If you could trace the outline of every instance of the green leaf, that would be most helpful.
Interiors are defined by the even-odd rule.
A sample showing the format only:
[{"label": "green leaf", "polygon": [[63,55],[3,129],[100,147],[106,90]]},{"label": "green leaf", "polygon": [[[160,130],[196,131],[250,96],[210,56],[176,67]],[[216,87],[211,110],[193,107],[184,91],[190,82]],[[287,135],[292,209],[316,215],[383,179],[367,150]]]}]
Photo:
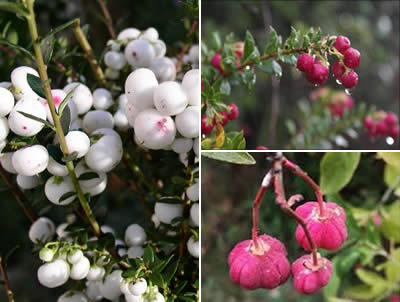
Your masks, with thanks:
[{"label": "green leaf", "polygon": [[169,283],[173,278],[178,268],[180,261],[180,259],[176,259],[178,260],[173,261],[168,265],[163,273],[163,279],[164,279],[166,284],[168,285]]},{"label": "green leaf", "polygon": [[111,233],[106,233],[102,235],[101,236],[98,240],[98,243],[99,247],[106,249],[114,247],[115,243],[115,239],[113,234]]},{"label": "green leaf", "polygon": [[344,292],[344,296],[353,298],[358,299],[368,300],[373,299],[380,295],[381,293],[385,291],[386,287],[378,286],[374,287],[364,284],[361,285],[358,285],[347,288]]},{"label": "green leaf", "polygon": [[325,154],[321,162],[320,167],[321,178],[320,183],[323,194],[330,194],[338,192],[346,185],[350,182],[357,167],[359,163],[360,159],[360,152],[330,152]]},{"label": "green leaf", "polygon": [[396,243],[400,242],[400,231],[399,233],[400,227],[400,201],[395,201],[390,207],[388,216],[385,216],[382,223],[379,228],[379,229],[387,239],[393,240]]},{"label": "green leaf", "polygon": [[57,145],[49,144],[47,147],[48,152],[51,157],[58,163],[62,165],[66,164],[62,161],[63,155],[63,154],[59,146],[60,145]]},{"label": "green leaf", "polygon": [[299,43],[298,34],[298,33],[294,27],[291,27],[291,32],[289,36],[286,41],[285,40],[284,47],[287,49],[292,49],[297,47]]},{"label": "green leaf", "polygon": [[134,269],[128,269],[128,270],[123,272],[122,275],[123,278],[131,278],[135,277],[136,273],[136,268],[132,268]]},{"label": "green leaf", "polygon": [[251,33],[247,29],[246,33],[244,49],[243,54],[241,60],[242,63],[255,62],[255,63],[259,62],[260,56],[260,54],[255,44],[255,42],[254,38]]},{"label": "green leaf", "polygon": [[144,262],[148,262],[150,263],[154,262],[154,252],[151,246],[147,246],[144,250],[144,253],[143,258]]},{"label": "green leaf", "polygon": [[219,33],[217,32],[213,32],[211,36],[211,47],[215,50],[217,51],[221,49],[222,45],[221,39]]},{"label": "green leaf", "polygon": [[55,41],[53,36],[50,36],[43,40],[42,41],[40,47],[43,58],[45,65],[48,65],[51,59],[53,52],[55,44]]},{"label": "green leaf", "polygon": [[223,70],[233,72],[236,68],[236,58],[233,50],[231,46],[227,44],[225,44],[223,49],[222,56],[221,67],[222,65]]},{"label": "green leaf", "polygon": [[68,132],[70,127],[71,121],[71,113],[69,107],[70,106],[65,106],[62,116],[60,117],[60,121],[64,135],[66,135]]},{"label": "green leaf", "polygon": [[392,166],[394,166],[400,169],[400,152],[378,152],[377,154],[379,159],[380,158],[383,159],[386,163]]},{"label": "green leaf", "polygon": [[0,10],[11,12],[25,17],[29,16],[29,12],[28,11],[23,5],[19,3],[15,3],[7,1],[0,1]]},{"label": "green leaf", "polygon": [[46,126],[54,130],[55,130],[54,126],[50,124],[50,123],[45,120],[42,119],[38,117],[22,111],[16,111],[19,113],[28,118],[44,124]]},{"label": "green leaf", "polygon": [[280,56],[280,60],[284,63],[292,66],[296,66],[297,64],[297,57],[293,54],[287,54],[289,55],[284,55]]},{"label": "green leaf", "polygon": [[385,284],[386,281],[379,275],[371,271],[366,270],[362,268],[360,268],[356,270],[356,274],[359,278],[362,281],[366,284],[373,286],[377,284]]},{"label": "green leaf", "polygon": [[167,196],[165,197],[161,197],[158,201],[158,202],[172,204],[180,204],[182,203],[182,199],[178,196]]},{"label": "green leaf", "polygon": [[68,192],[64,193],[59,199],[58,202],[60,203],[73,196],[76,196],[76,192]]},{"label": "green leaf", "polygon": [[338,272],[341,276],[344,276],[349,273],[360,258],[360,251],[358,248],[354,248],[349,251],[344,252],[346,253],[341,253],[340,256],[335,257],[335,259],[337,259],[335,268],[337,268]]},{"label": "green leaf", "polygon": [[44,89],[40,78],[32,74],[28,73],[27,76],[27,80],[29,85],[33,91],[41,97],[44,98],[46,98]]},{"label": "green leaf", "polygon": [[276,53],[281,46],[282,40],[281,42],[281,37],[277,35],[277,33],[273,27],[271,25],[270,28],[269,39],[264,52],[265,55],[270,55]]},{"label": "green leaf", "polygon": [[78,180],[82,181],[89,180],[96,178],[99,178],[99,174],[95,172],[86,172],[82,174],[78,177]]},{"label": "green leaf", "polygon": [[268,74],[274,75],[275,76],[279,78],[282,76],[282,69],[280,65],[277,61],[272,58],[269,59],[264,61],[263,61],[259,64],[257,66],[260,70]]},{"label": "green leaf", "polygon": [[157,285],[158,287],[162,288],[164,284],[164,280],[162,275],[156,271],[149,276],[149,280],[151,281],[153,285]]},{"label": "green leaf", "polygon": [[386,262],[385,268],[385,272],[387,279],[391,282],[399,282],[400,280],[400,248],[396,248],[398,249],[393,250],[391,254],[391,258]]},{"label": "green leaf", "polygon": [[227,162],[237,164],[248,165],[252,165],[256,163],[255,159],[247,152],[204,152],[203,151],[202,156],[213,159]]},{"label": "green leaf", "polygon": [[330,297],[336,296],[338,292],[340,284],[341,281],[336,268],[337,268],[339,261],[338,259],[334,258],[333,263],[334,268],[329,282],[328,285],[324,286],[322,291],[325,298],[326,299],[328,299]]},{"label": "green leaf", "polygon": [[54,36],[55,35],[60,32],[72,25],[76,23],[77,21],[78,20],[74,19],[53,29],[42,39],[45,40],[49,38],[53,38]]},{"label": "green leaf", "polygon": [[58,108],[58,115],[61,116],[64,110],[68,103],[68,101],[71,97],[80,84],[77,84],[65,97],[61,103]]},{"label": "green leaf", "polygon": [[394,189],[398,188],[400,185],[400,168],[398,168],[395,166],[387,164],[384,169],[384,180],[386,185]]}]

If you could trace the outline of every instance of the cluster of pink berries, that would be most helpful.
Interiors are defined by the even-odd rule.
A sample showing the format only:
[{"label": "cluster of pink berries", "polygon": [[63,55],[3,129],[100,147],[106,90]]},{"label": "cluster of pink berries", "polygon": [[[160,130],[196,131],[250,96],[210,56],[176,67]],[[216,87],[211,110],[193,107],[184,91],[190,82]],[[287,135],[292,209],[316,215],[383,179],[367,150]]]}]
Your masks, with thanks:
[{"label": "cluster of pink berries", "polygon": [[352,97],[343,92],[337,92],[332,96],[331,101],[329,105],[330,110],[333,117],[342,117],[345,111],[346,110],[350,110],[352,109],[354,105],[354,101]]},{"label": "cluster of pink berries", "polygon": [[364,126],[368,132],[369,136],[372,138],[379,136],[389,136],[395,139],[398,137],[400,131],[398,118],[395,113],[391,112],[377,111],[373,115],[367,116],[364,120]]},{"label": "cluster of pink berries", "polygon": [[[216,69],[219,70],[220,74],[223,75],[225,74],[225,70],[223,69],[222,62],[222,55],[221,53],[217,53],[212,57],[211,61],[211,65]],[[235,53],[236,59],[236,66],[238,67],[241,65],[240,60],[243,54],[244,48],[244,42],[237,42],[233,44],[233,48]]]},{"label": "cluster of pink berries", "polygon": [[[338,36],[334,46],[339,53],[339,60],[334,63],[332,67],[332,72],[335,78],[346,88],[352,88],[356,86],[358,81],[358,74],[352,70],[360,65],[360,54],[358,50],[350,47],[350,42],[348,38],[343,36]],[[316,56],[315,58],[309,54],[305,53],[299,56],[297,62],[297,68],[301,71],[306,73],[306,77],[309,82],[316,85],[321,85],[325,83],[329,75],[329,63],[326,61],[322,61],[320,57]]]},{"label": "cluster of pink berries", "polygon": [[[332,273],[332,265],[329,260],[317,254],[315,260],[312,254],[304,255],[294,261],[290,267],[285,246],[279,240],[267,235],[260,235],[255,242],[251,240],[246,240],[237,244],[230,253],[228,261],[232,281],[249,290],[260,288],[273,289],[286,282],[291,274],[293,275],[293,284],[295,289],[302,294],[311,294],[328,284]],[[345,211],[337,204],[330,202],[323,202],[323,212],[317,202],[311,201],[300,206],[294,211],[305,221],[308,230],[317,248],[321,248],[329,250],[336,250],[343,244],[347,237],[346,218]],[[306,250],[312,250],[302,226],[298,225],[296,231],[296,241]]]},{"label": "cluster of pink berries", "polygon": [[207,121],[207,116],[203,115],[201,119],[201,132],[206,135],[210,133],[213,130],[217,123],[222,124],[220,125],[224,126],[230,121],[235,120],[238,118],[239,112],[237,105],[233,103],[232,102],[229,106],[229,110],[227,111],[217,111],[220,116],[219,120],[218,121],[215,117],[210,125]]}]

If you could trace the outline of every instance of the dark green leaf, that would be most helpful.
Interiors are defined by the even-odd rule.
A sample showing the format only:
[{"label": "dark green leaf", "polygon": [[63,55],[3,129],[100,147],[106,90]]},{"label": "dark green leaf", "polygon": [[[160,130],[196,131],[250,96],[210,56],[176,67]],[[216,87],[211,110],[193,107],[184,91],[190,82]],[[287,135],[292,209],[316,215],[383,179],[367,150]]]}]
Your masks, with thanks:
[{"label": "dark green leaf", "polygon": [[68,132],[70,127],[71,121],[71,113],[69,107],[70,106],[65,106],[64,110],[63,108],[63,113],[60,119],[61,124],[64,135],[66,135]]},{"label": "dark green leaf", "polygon": [[157,201],[163,203],[176,204],[180,204],[182,203],[182,199],[178,196],[165,196],[167,197],[162,197]]},{"label": "dark green leaf", "polygon": [[154,252],[151,246],[147,246],[144,250],[144,253],[143,258],[144,262],[148,262],[150,263],[154,262]]},{"label": "dark green leaf", "polygon": [[282,76],[282,71],[281,67],[277,61],[276,61],[272,58],[269,59],[264,61],[263,61],[259,64],[257,66],[260,70],[268,74],[274,75],[275,76],[279,78]]},{"label": "dark green leaf", "polygon": [[51,59],[53,53],[55,42],[53,36],[50,36],[48,37],[42,41],[40,47],[43,58],[45,65],[48,65]]},{"label": "dark green leaf", "polygon": [[19,113],[30,119],[31,119],[44,124],[46,126],[54,130],[54,126],[52,125],[48,122],[47,121],[30,114],[22,111],[18,111],[18,113]]},{"label": "dark green leaf", "polygon": [[98,240],[98,245],[102,248],[106,249],[114,247],[115,243],[115,239],[113,234],[111,233],[106,233],[102,235],[101,236]]},{"label": "dark green leaf", "polygon": [[99,178],[99,174],[95,172],[88,172],[81,174],[78,178],[78,180],[82,181],[89,180],[96,178]]},{"label": "dark green leaf", "polygon": [[7,1],[0,1],[0,10],[6,11],[21,15],[22,16],[27,17],[29,14],[28,10],[21,4]]},{"label": "dark green leaf", "polygon": [[162,288],[164,284],[164,280],[162,275],[160,273],[156,272],[154,273],[153,273],[149,276],[149,280],[155,285],[156,285],[161,288]]},{"label": "dark green leaf", "polygon": [[248,153],[246,152],[203,152],[202,156],[213,159],[227,162],[237,164],[248,165],[252,165],[256,163],[255,159]]},{"label": "dark green leaf", "polygon": [[260,58],[260,54],[255,44],[255,42],[254,38],[250,32],[251,31],[246,31],[245,43],[244,48],[243,54],[241,60],[242,64],[251,62],[258,63]]},{"label": "dark green leaf", "polygon": [[68,193],[64,193],[59,199],[58,202],[60,203],[73,196],[76,196],[76,192],[66,192]]},{"label": "dark green leaf", "polygon": [[27,76],[27,80],[29,85],[33,91],[41,97],[44,98],[46,98],[44,89],[40,78],[32,74],[28,73]]},{"label": "dark green leaf", "polygon": [[54,35],[62,31],[72,25],[76,22],[76,19],[75,19],[68,22],[57,27],[49,32],[44,38],[44,40],[48,39],[49,38],[53,38]]},{"label": "dark green leaf", "polygon": [[281,46],[282,41],[281,37],[280,37],[272,26],[270,26],[270,30],[268,42],[265,49],[264,54],[266,55],[270,55],[276,53]]},{"label": "dark green leaf", "polygon": [[60,145],[57,145],[49,144],[47,147],[48,152],[51,157],[58,163],[62,165],[66,164],[62,161],[63,155],[63,154],[59,146]]},{"label": "dark green leaf", "polygon": [[128,269],[128,270],[123,272],[122,275],[123,278],[131,278],[135,277],[136,273],[136,268],[132,269]]},{"label": "dark green leaf", "polygon": [[219,51],[217,50],[221,49],[222,45],[221,39],[219,33],[217,32],[213,32],[212,35],[211,46],[214,50]]},{"label": "dark green leaf", "polygon": [[163,276],[166,284],[168,285],[170,281],[171,281],[175,274],[178,268],[180,261],[180,259],[178,259],[173,261],[172,261],[167,267],[163,273]]},{"label": "dark green leaf", "polygon": [[233,71],[236,69],[236,59],[235,54],[231,46],[225,43],[222,54],[222,59],[221,63],[223,70],[232,72]]}]

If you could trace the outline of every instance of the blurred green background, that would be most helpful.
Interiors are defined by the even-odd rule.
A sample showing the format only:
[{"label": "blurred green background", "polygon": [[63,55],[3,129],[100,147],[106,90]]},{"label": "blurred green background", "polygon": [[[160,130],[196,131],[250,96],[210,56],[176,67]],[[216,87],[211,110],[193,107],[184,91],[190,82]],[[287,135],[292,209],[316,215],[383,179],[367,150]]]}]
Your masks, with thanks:
[{"label": "blurred green background", "polygon": [[[399,1],[376,1],[370,0],[358,1],[218,1],[202,0],[202,40],[209,44],[213,30],[220,32],[222,38],[230,32],[234,33],[237,40],[244,40],[246,30],[250,30],[256,39],[256,43],[262,52],[267,41],[267,30],[271,24],[284,41],[289,35],[291,26],[301,29],[312,27],[321,27],[323,34],[342,35],[349,37],[351,44],[361,52],[361,64],[356,70],[359,76],[359,82],[352,95],[356,105],[362,102],[369,106],[375,105],[378,109],[395,112],[398,116],[400,111],[399,74],[399,47],[400,43],[399,28]],[[307,100],[309,93],[314,89],[300,72],[289,66],[283,64],[283,75],[280,81],[271,82],[271,77],[258,71],[256,87],[249,93],[245,87],[235,86],[230,97],[225,103],[237,103],[240,111],[239,120],[229,123],[226,127],[226,131],[244,129],[248,148],[253,149],[259,145],[264,145],[272,149],[283,146],[288,139],[287,129],[284,122],[286,118],[296,119],[296,103],[300,100]],[[399,142],[388,146],[383,138],[377,143],[371,143],[365,131],[361,131],[361,136],[350,143],[348,149],[399,149]],[[345,90],[337,84],[331,75],[326,85],[332,88]],[[272,114],[271,105],[274,93],[278,106]],[[276,123],[270,121],[277,116]]]},{"label": "blurred green background", "polygon": [[[7,271],[17,302],[47,302],[54,301],[71,286],[69,285],[54,289],[45,288],[38,283],[36,274],[41,262],[31,251],[33,244],[29,241],[28,234],[30,223],[0,177],[0,255],[4,256],[15,247],[16,249],[9,259]],[[180,50],[187,31],[182,21],[188,14],[186,9],[179,0],[148,0],[144,1],[126,0],[107,1],[117,33],[127,27],[135,27],[139,29],[154,27],[159,31],[160,37],[167,45],[169,54],[175,54]],[[109,174],[108,189],[93,201],[94,212],[101,224],[107,224],[114,228],[119,238],[123,236],[125,228],[132,223],[138,223],[145,227],[153,226],[150,218],[154,201],[147,197],[148,192],[143,190],[143,183],[138,182],[140,192],[136,193],[119,179],[131,180],[133,176],[120,167]],[[88,39],[94,49],[94,53],[98,56],[103,52],[106,42],[111,38],[104,23],[101,10],[96,0],[36,0],[35,10],[40,34],[45,35],[49,30],[76,18],[81,18],[81,25],[89,24]],[[65,223],[67,213],[72,213],[71,209],[63,207],[51,207],[43,193],[43,185],[34,190],[25,191],[26,195],[36,211],[52,218],[56,225]],[[173,173],[163,161],[168,159],[170,163],[179,162],[177,155],[170,152],[157,152],[151,153],[153,160],[150,164],[143,159],[143,153],[137,149],[132,155],[139,166],[145,165],[145,177],[152,177],[151,173],[160,173],[164,179]],[[8,38],[26,48],[30,47],[29,33],[25,21],[14,14],[0,11],[0,30],[11,20]],[[22,60],[0,49],[0,81],[9,81],[11,69],[27,63]],[[89,86],[93,87],[95,80],[86,59],[78,58],[73,67],[85,75]],[[66,76],[61,74],[51,66],[49,72],[53,85],[61,88],[65,86]],[[67,30],[56,36],[69,38],[68,49],[72,49],[76,44],[72,31]],[[0,302],[8,301],[3,287],[0,283]],[[148,203],[145,208],[142,203],[144,197],[148,198]]]},{"label": "blurred green background", "polygon": [[[363,245],[376,244],[379,250],[386,249],[392,244],[392,255],[397,258],[396,264],[391,264],[397,271],[391,290],[383,290],[379,294],[383,301],[388,301],[388,295],[392,292],[398,295],[400,290],[400,248],[400,223],[395,223],[389,228],[385,219],[400,220],[400,153],[397,153],[397,197],[388,186],[387,164],[374,153],[362,153],[360,161],[352,179],[340,192],[325,196],[325,200],[336,202],[346,209],[349,237],[340,250],[332,252],[318,250],[321,254],[327,256],[333,263],[335,272],[329,284],[324,290],[309,296],[299,294],[293,289],[291,277],[283,286],[270,291],[261,289],[253,291],[244,290],[230,281],[227,260],[229,252],[239,242],[250,238],[252,223],[252,205],[256,193],[266,172],[271,168],[271,163],[266,159],[271,153],[250,153],[257,161],[256,165],[245,166],[221,162],[202,156],[202,296],[202,301],[207,302],[308,301],[326,301],[333,302],[356,301],[379,301],[371,298],[364,299],[358,298],[350,299],[349,288],[361,284],[356,272],[356,266],[374,272],[380,277],[372,280],[378,285],[379,278],[388,278],[382,268],[378,269],[384,258],[372,255],[374,249]],[[296,225],[295,221],[282,212],[275,202],[272,190],[268,189],[262,200],[260,211],[260,234],[265,233],[275,237],[284,243],[288,252],[288,258],[291,263],[306,252],[297,243],[294,236]],[[290,160],[298,165],[317,182],[321,179],[320,164],[325,153],[288,153],[283,154]],[[316,200],[313,191],[300,178],[285,170],[284,175],[284,184],[287,197],[296,194],[302,194],[305,201]],[[378,212],[384,223],[378,227],[372,222]],[[388,190],[390,194],[385,202],[381,199]],[[342,299],[344,295],[348,300],[335,300],[334,296]],[[386,231],[392,229],[394,234],[388,235]],[[383,210],[392,214],[383,216]]]}]

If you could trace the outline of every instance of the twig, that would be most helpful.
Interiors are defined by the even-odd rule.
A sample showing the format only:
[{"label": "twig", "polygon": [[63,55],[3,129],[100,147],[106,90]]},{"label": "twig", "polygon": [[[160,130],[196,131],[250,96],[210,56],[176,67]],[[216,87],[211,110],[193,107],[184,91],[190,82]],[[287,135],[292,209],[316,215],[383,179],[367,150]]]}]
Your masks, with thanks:
[{"label": "twig", "polygon": [[3,262],[3,259],[0,255],[0,269],[1,273],[4,283],[8,300],[10,302],[14,302],[13,292],[12,292],[7,274],[6,270],[5,265]]},{"label": "twig", "polygon": [[291,171],[295,174],[299,176],[307,183],[312,187],[316,196],[319,205],[320,215],[320,216],[324,217],[324,206],[323,195],[321,190],[319,186],[309,177],[307,173],[302,170],[301,169],[301,168],[292,162],[285,158],[282,158],[282,164]]},{"label": "twig", "polygon": [[28,204],[25,196],[19,187],[14,184],[9,174],[4,170],[2,166],[0,166],[0,172],[1,176],[20,206],[23,210],[23,211],[26,216],[31,222],[32,223],[37,220],[38,216]]},{"label": "twig", "polygon": [[112,21],[112,18],[108,9],[106,5],[104,0],[97,0],[97,1],[101,8],[105,19],[108,30],[112,39],[115,39],[116,36]]},{"label": "twig", "polygon": [[[176,65],[176,70],[178,73],[181,69],[183,58],[188,49],[191,47],[192,43],[191,41],[187,43],[186,43],[182,49],[178,57]],[[197,27],[198,23],[197,19],[192,22],[192,24],[191,28],[187,35],[188,38],[194,33]]]},{"label": "twig", "polygon": [[[294,211],[290,208],[287,201],[286,201],[283,183],[283,179],[282,166],[284,158],[280,156],[275,158],[273,166],[274,182],[274,186],[277,203],[279,204],[282,210],[286,213],[291,216],[300,224],[304,231],[311,248],[313,260],[313,264],[317,266],[318,264],[318,258],[317,249],[314,240],[313,240],[305,222],[303,218],[301,217]],[[299,197],[295,195],[292,199]]]},{"label": "twig", "polygon": [[104,74],[100,66],[93,53],[93,51],[87,39],[80,26],[80,20],[76,19],[73,29],[74,34],[78,42],[82,48],[87,59],[98,82],[98,83],[101,87],[105,87],[106,83]]}]

